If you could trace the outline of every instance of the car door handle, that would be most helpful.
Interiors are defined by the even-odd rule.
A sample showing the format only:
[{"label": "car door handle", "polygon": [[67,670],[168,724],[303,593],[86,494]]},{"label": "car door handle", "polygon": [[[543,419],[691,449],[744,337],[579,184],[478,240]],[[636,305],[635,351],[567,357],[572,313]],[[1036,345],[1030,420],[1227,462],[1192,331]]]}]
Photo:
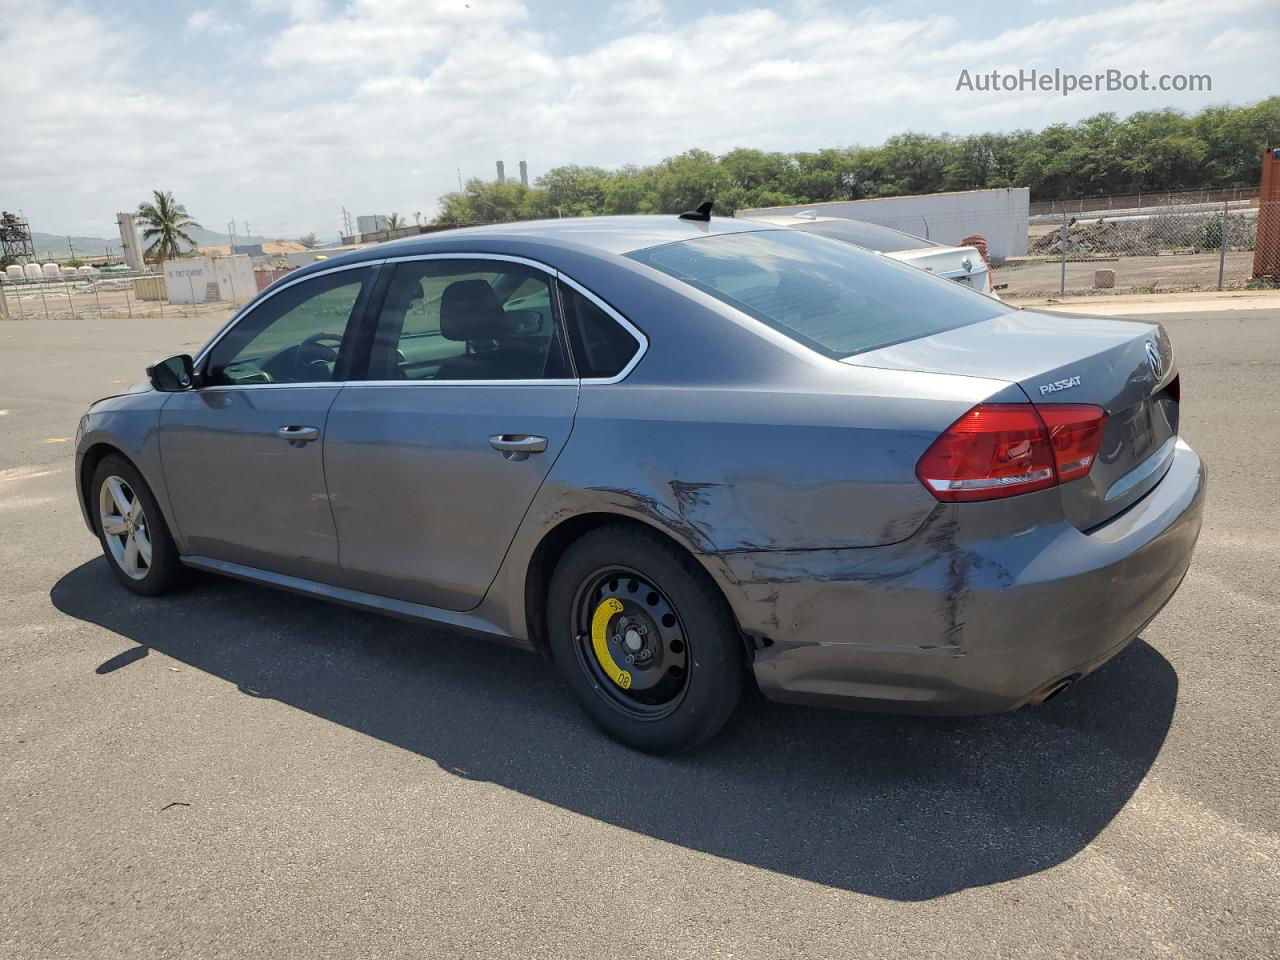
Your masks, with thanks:
[{"label": "car door handle", "polygon": [[318,428],[310,426],[302,426],[291,425],[282,427],[277,431],[277,435],[295,445],[300,445],[319,439],[320,433]]},{"label": "car door handle", "polygon": [[489,442],[492,447],[502,453],[507,459],[518,460],[526,459],[531,454],[545,452],[549,443],[546,437],[520,434],[503,434],[490,436]]}]

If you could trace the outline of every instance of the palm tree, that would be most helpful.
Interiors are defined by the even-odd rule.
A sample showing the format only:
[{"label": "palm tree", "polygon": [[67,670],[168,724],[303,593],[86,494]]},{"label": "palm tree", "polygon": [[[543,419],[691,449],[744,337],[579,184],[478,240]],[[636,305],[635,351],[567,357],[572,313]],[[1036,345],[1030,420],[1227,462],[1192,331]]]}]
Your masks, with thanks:
[{"label": "palm tree", "polygon": [[386,229],[391,230],[395,230],[404,227],[406,224],[404,218],[403,220],[398,213],[394,212],[386,218],[387,225]]},{"label": "palm tree", "polygon": [[200,224],[189,218],[185,206],[176,202],[171,191],[155,190],[153,194],[153,201],[140,203],[136,216],[143,227],[143,239],[149,243],[143,256],[157,262],[180,257],[183,252],[180,242],[184,242],[193,249],[197,243],[186,231],[192,228],[201,228]]}]

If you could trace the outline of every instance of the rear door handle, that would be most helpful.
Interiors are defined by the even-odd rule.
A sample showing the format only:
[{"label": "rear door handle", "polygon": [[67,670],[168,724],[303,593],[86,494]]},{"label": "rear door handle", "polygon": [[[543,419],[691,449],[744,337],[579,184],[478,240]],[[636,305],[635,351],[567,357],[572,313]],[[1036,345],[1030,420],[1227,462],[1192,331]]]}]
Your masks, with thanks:
[{"label": "rear door handle", "polygon": [[310,426],[302,426],[290,425],[278,428],[277,435],[295,445],[299,446],[319,438],[320,432],[318,428]]},{"label": "rear door handle", "polygon": [[503,434],[490,436],[489,443],[496,450],[502,452],[504,457],[511,460],[524,460],[531,454],[544,452],[549,444],[546,437],[518,434]]}]

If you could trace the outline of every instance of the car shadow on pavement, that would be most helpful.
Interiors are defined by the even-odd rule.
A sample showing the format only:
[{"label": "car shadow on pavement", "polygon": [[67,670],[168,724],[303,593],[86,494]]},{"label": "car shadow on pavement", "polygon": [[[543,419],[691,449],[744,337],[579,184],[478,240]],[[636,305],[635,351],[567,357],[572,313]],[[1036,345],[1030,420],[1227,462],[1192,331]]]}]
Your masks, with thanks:
[{"label": "car shadow on pavement", "polygon": [[52,603],[68,616],[100,625],[136,643],[98,668],[111,683],[149,648],[235,684],[246,694],[270,698],[428,758],[458,776],[484,780],[598,820],[705,853],[843,889],[899,900],[917,901],[1038,872],[1072,857],[1094,838],[1127,802],[1155,760],[1171,722],[1179,682],[1169,662],[1141,639],[1096,673],[1045,706],[992,717],[949,719],[858,714],[775,705],[753,694],[719,738],[693,754],[661,759],[631,752],[600,735],[561,691],[549,666],[533,654],[242,583],[207,576],[180,594],[149,600],[125,593],[101,558],[67,573],[51,590]]}]

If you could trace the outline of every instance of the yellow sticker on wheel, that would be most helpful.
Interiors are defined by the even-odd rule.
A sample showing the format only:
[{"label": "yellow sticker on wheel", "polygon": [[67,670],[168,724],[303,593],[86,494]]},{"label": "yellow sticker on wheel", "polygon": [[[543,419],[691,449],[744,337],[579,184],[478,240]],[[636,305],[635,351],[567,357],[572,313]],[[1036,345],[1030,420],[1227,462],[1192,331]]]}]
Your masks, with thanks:
[{"label": "yellow sticker on wheel", "polygon": [[597,608],[593,615],[591,625],[591,634],[592,646],[598,661],[608,677],[622,689],[629,689],[632,681],[631,673],[619,667],[612,657],[607,644],[607,628],[612,617],[624,609],[622,603],[615,598],[610,597],[604,600]]}]

